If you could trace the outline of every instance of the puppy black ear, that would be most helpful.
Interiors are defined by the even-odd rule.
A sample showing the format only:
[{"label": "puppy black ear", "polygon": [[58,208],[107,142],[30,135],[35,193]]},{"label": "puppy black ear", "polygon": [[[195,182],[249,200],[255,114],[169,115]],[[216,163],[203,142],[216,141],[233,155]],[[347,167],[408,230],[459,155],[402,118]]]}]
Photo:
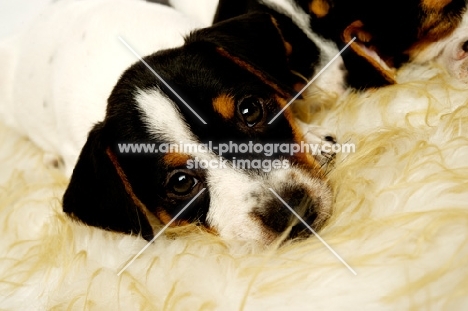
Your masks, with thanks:
[{"label": "puppy black ear", "polygon": [[258,5],[258,1],[246,0],[220,0],[218,4],[216,12],[214,17],[213,24],[232,18],[245,14],[251,11],[251,10],[254,5]]},{"label": "puppy black ear", "polygon": [[231,55],[233,61],[240,59],[262,72],[266,73],[275,80],[293,86],[299,81],[303,82],[303,78],[298,78],[297,72],[304,77],[311,76],[319,60],[319,49],[307,36],[304,32],[287,17],[283,15],[273,13],[252,13],[246,14],[220,22],[210,27],[195,32],[187,39],[187,43],[194,42],[210,42],[222,49],[225,55]]},{"label": "puppy black ear", "polygon": [[153,230],[138,199],[128,190],[129,186],[120,168],[115,162],[115,158],[109,145],[103,137],[103,122],[93,128],[81,153],[74,170],[68,187],[63,197],[63,208],[64,212],[86,224],[109,230],[130,234],[141,234],[147,241],[153,238]]}]

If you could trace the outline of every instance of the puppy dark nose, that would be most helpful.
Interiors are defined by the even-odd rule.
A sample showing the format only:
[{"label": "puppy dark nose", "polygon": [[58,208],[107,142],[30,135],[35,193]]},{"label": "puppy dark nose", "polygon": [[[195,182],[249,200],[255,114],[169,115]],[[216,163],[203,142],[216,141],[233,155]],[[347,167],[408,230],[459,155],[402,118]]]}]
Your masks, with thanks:
[{"label": "puppy dark nose", "polygon": [[311,209],[311,212],[307,217],[303,218],[304,222],[309,226],[307,226],[302,222],[301,221],[296,225],[293,226],[290,233],[288,237],[290,239],[302,238],[306,238],[313,234],[313,233],[310,229],[316,230],[317,229],[312,227],[312,223],[316,220],[317,216],[315,209]]},{"label": "puppy dark nose", "polygon": [[[301,221],[291,211],[286,205],[275,197],[272,197],[266,205],[266,209],[258,210],[254,212],[255,216],[259,218],[266,227],[279,234],[285,231],[289,226],[294,225],[290,237],[293,238],[300,236],[307,236],[306,230],[311,233]],[[310,226],[314,221],[317,216],[315,211],[316,207],[313,200],[307,195],[305,190],[301,189],[288,189],[280,192],[279,195],[295,213],[299,216]]]},{"label": "puppy dark nose", "polygon": [[468,41],[465,41],[462,45],[461,47],[464,52],[468,52]]}]

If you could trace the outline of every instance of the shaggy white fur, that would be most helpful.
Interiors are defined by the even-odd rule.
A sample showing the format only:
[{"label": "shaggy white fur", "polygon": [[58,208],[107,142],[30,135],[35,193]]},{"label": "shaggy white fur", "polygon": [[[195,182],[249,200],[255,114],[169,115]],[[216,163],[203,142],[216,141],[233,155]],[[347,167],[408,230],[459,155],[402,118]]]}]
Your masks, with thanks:
[{"label": "shaggy white fur", "polygon": [[426,66],[406,66],[399,73],[400,85],[362,93],[348,93],[337,101],[315,106],[319,93],[296,106],[304,118],[337,130],[339,140],[356,143],[356,153],[338,156],[336,165],[329,175],[334,186],[336,199],[334,215],[320,235],[357,273],[356,277],[326,249],[317,238],[265,248],[253,244],[225,241],[192,227],[171,230],[159,238],[119,277],[118,272],[146,243],[141,239],[90,228],[70,221],[61,211],[60,200],[67,182],[59,172],[44,167],[41,152],[27,140],[4,127],[0,126],[0,254],[0,308],[6,310],[339,310],[349,309],[370,310],[468,310],[468,87],[450,80],[441,68]]},{"label": "shaggy white fur", "polygon": [[335,207],[333,216],[320,235],[357,273],[356,277],[315,238],[266,248],[248,242],[224,241],[195,227],[172,229],[158,239],[119,277],[118,272],[147,243],[141,239],[88,227],[71,221],[62,213],[60,203],[67,181],[59,171],[44,167],[44,154],[26,139],[0,124],[0,310],[350,310],[468,310],[468,86],[450,79],[445,71],[433,64],[409,65],[398,72],[399,85],[361,93],[348,93],[339,99],[329,98],[318,90],[310,91],[310,98],[296,105],[297,112],[306,120],[336,130],[340,142],[356,143],[356,153],[339,154],[334,169],[328,174],[335,190]]}]

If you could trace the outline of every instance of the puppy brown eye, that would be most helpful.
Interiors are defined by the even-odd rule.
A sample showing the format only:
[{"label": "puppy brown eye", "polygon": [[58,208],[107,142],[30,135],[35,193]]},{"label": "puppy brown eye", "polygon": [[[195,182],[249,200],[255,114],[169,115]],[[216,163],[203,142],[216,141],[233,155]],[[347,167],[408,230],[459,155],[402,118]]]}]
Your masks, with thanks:
[{"label": "puppy brown eye", "polygon": [[189,174],[185,172],[180,171],[172,174],[167,183],[166,187],[168,191],[174,195],[179,196],[185,196],[191,193],[194,188],[196,187],[199,182],[196,178]]},{"label": "puppy brown eye", "polygon": [[239,112],[243,120],[247,126],[252,127],[259,123],[263,118],[263,107],[262,102],[260,99],[253,97],[248,97],[241,100],[239,106]]}]

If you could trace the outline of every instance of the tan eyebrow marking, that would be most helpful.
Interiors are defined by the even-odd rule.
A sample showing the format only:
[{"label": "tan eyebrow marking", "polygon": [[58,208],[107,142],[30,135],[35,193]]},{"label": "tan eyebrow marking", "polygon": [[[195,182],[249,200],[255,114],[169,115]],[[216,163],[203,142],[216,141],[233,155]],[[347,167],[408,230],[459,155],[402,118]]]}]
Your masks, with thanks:
[{"label": "tan eyebrow marking", "polygon": [[228,120],[234,117],[235,109],[235,103],[234,99],[230,96],[225,94],[223,94],[214,99],[213,103],[213,107],[215,111],[219,113],[224,119]]},{"label": "tan eyebrow marking", "polygon": [[172,167],[178,167],[183,166],[187,164],[187,161],[191,159],[190,155],[175,152],[171,152],[164,155],[163,160],[167,166]]},{"label": "tan eyebrow marking", "polygon": [[[314,13],[318,18],[321,18],[325,16],[329,13],[330,7],[330,5],[324,0],[314,0],[310,3],[309,8],[310,12]],[[434,0],[436,1],[438,0]]]}]

